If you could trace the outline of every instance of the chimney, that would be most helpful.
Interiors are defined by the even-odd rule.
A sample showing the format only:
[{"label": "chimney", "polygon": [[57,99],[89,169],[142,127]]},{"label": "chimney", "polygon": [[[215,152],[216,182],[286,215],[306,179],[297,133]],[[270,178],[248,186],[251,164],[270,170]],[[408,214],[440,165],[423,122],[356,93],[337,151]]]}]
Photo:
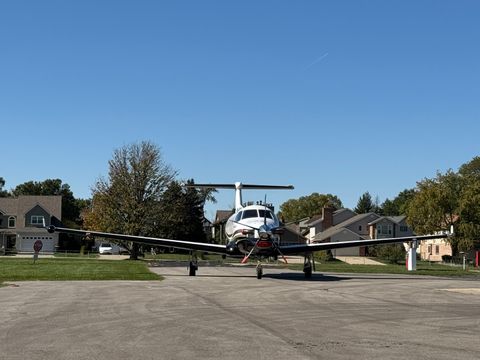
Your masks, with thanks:
[{"label": "chimney", "polygon": [[323,207],[322,212],[323,221],[322,225],[322,231],[324,231],[329,228],[333,226],[333,213],[335,209],[327,205]]}]

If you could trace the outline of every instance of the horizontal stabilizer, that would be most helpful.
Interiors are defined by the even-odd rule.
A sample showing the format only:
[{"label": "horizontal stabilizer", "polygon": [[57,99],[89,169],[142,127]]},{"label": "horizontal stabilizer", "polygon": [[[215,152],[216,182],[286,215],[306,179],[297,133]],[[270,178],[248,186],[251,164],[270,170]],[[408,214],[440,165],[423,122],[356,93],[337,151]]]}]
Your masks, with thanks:
[{"label": "horizontal stabilizer", "polygon": [[217,184],[213,183],[211,184],[190,184],[185,186],[188,187],[202,188],[223,189],[239,189],[237,188],[244,189],[285,189],[289,190],[294,189],[294,185],[288,185],[284,186],[280,185],[268,185],[246,184],[239,183],[233,184]]}]

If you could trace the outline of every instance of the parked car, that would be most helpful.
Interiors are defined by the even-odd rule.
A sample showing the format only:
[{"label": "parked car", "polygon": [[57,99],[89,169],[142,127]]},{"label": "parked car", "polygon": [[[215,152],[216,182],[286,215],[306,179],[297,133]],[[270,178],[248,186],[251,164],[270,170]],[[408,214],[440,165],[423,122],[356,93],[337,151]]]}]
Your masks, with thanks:
[{"label": "parked car", "polygon": [[100,255],[101,254],[113,254],[113,249],[111,244],[109,243],[101,243],[98,249]]}]

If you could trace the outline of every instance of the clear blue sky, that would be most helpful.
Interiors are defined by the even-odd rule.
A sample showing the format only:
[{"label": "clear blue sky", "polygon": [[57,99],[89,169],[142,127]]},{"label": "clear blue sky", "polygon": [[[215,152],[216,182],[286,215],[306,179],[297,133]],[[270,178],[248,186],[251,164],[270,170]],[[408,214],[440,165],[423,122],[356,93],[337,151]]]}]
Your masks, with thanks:
[{"label": "clear blue sky", "polygon": [[[0,171],[8,189],[26,181],[59,178],[70,185],[76,197],[88,197],[96,179],[107,174],[107,163],[114,149],[140,140],[150,140],[161,147],[165,160],[179,171],[179,179],[193,178],[198,182],[235,182],[295,185],[295,191],[267,193],[268,199],[278,206],[285,200],[317,192],[337,194],[347,207],[354,207],[360,195],[367,190],[382,201],[416,185],[416,181],[459,166],[480,154],[480,1],[169,1],[21,1],[13,0],[0,2],[0,124],[2,157]],[[219,203],[208,207],[207,216],[212,217],[215,209],[233,206],[233,193],[225,190],[218,194]],[[263,199],[264,192],[245,193],[245,200]]]}]

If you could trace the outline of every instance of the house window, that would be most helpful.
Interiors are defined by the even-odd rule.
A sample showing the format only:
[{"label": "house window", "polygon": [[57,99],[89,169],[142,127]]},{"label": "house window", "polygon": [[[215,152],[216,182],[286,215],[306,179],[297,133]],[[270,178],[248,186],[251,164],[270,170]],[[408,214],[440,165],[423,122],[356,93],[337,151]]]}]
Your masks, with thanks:
[{"label": "house window", "polygon": [[360,224],[358,227],[358,231],[362,231],[362,227]]},{"label": "house window", "polygon": [[44,216],[34,215],[32,215],[31,218],[31,224],[34,225],[43,225],[44,223]]},{"label": "house window", "polygon": [[439,255],[439,251],[440,253],[439,249],[439,245],[436,245],[435,247],[435,251],[436,255]]},{"label": "house window", "polygon": [[380,235],[392,235],[392,225],[378,225],[377,229],[377,233]]},{"label": "house window", "polygon": [[400,231],[403,232],[407,232],[408,230],[408,226],[400,226]]},{"label": "house window", "polygon": [[15,217],[12,216],[8,218],[8,227],[11,228],[15,228],[16,226],[16,221]]},{"label": "house window", "polygon": [[432,246],[430,243],[428,246],[428,254],[430,254],[431,256],[432,252]]}]

